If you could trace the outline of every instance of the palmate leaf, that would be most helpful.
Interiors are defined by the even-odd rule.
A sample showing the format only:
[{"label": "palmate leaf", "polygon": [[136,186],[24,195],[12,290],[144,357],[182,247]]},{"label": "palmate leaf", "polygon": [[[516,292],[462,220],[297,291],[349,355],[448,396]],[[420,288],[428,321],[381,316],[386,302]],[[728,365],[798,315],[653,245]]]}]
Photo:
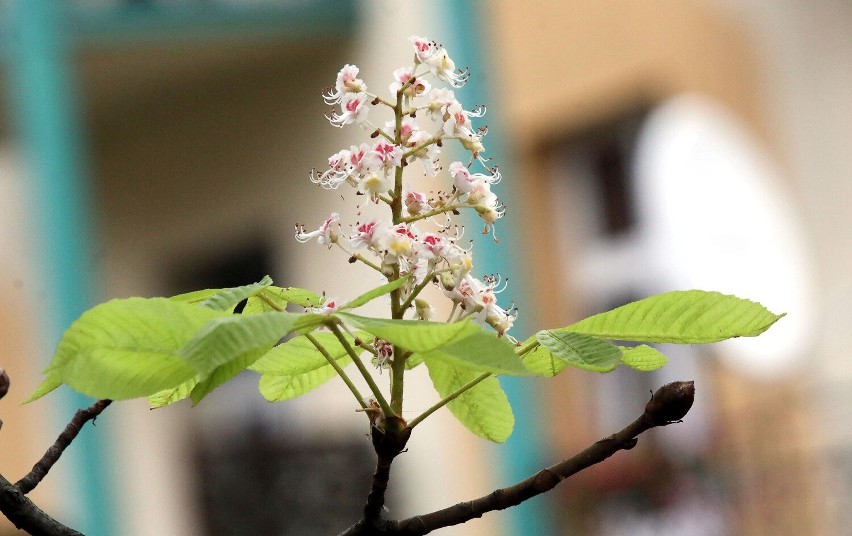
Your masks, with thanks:
[{"label": "palmate leaf", "polygon": [[340,310],[345,310],[359,307],[378,297],[388,294],[404,285],[410,279],[411,275],[406,275],[369,291],[361,295],[340,307]]},{"label": "palmate leaf", "polygon": [[691,344],[696,343],[709,343],[742,336],[757,336],[768,328],[784,315],[773,314],[759,303],[729,295],[713,292],[691,290],[670,292],[640,300],[606,312],[595,315],[568,326],[565,330],[606,339],[650,342]]},{"label": "palmate leaf", "polygon": [[201,304],[211,297],[227,289],[214,288],[216,289],[206,289],[194,291],[173,296],[168,298],[169,300],[179,302],[188,303],[194,305],[199,305]]},{"label": "palmate leaf", "polygon": [[[448,409],[465,427],[476,435],[495,442],[504,442],[511,435],[514,425],[514,418],[510,404],[496,377],[490,376],[447,404]],[[426,365],[435,389],[442,398],[448,396],[469,382],[481,375],[481,372],[465,367],[460,367],[438,360],[426,360]]]},{"label": "palmate leaf", "polygon": [[35,400],[63,383],[88,396],[118,400],[147,396],[174,387],[195,377],[200,371],[180,357],[179,350],[203,326],[228,314],[165,298],[130,298],[106,302],[87,311],[68,328],[60,342],[53,360],[45,371],[47,377],[30,400]]},{"label": "palmate leaf", "polygon": [[[259,383],[259,391],[264,398],[271,402],[289,400],[305,394],[325,383],[336,375],[336,371],[330,364],[326,365],[298,375],[281,375],[265,374],[261,376]],[[336,360],[342,368],[352,362],[348,355]]]},{"label": "palmate leaf", "polygon": [[282,312],[269,312],[247,315],[233,315],[217,318],[205,324],[180,351],[180,355],[183,360],[204,375],[248,352],[261,348],[269,349],[282,338],[294,331],[315,328],[325,318],[321,315],[313,315]]},{"label": "palmate leaf", "polygon": [[194,406],[216,388],[252,365],[260,358],[267,354],[280,339],[293,331],[311,329],[317,326],[325,317],[321,315],[300,314],[281,312],[269,312],[246,315],[230,315],[207,324],[181,349],[179,355],[201,372],[191,380],[175,388],[149,397],[149,403],[154,407],[160,407],[190,397]]},{"label": "palmate leaf", "polygon": [[536,333],[536,338],[543,348],[547,349],[556,357],[575,367],[595,372],[608,372],[615,369],[621,361],[622,354],[619,348],[606,341],[585,335],[564,330],[544,330]]},{"label": "palmate leaf", "polygon": [[[309,339],[303,336],[299,336],[274,347],[249,367],[253,371],[266,375],[299,375],[325,366],[329,363]],[[312,336],[320,343],[333,358],[337,359],[347,355],[347,351],[333,333],[316,333]],[[354,338],[348,334],[344,334],[345,339],[354,347]],[[364,339],[364,334],[356,333],[360,338]]]},{"label": "palmate leaf", "polygon": [[[337,373],[311,341],[300,335],[272,349],[248,368],[262,374],[259,386],[260,393],[269,401],[280,401],[287,400],[303,395],[320,386]],[[352,361],[346,350],[334,334],[328,333],[315,333],[313,336],[337,362],[343,368]],[[348,334],[344,334],[345,339],[354,347],[354,337]],[[355,336],[364,339],[366,334],[356,332]]]},{"label": "palmate leaf", "polygon": [[255,295],[272,284],[272,280],[269,276],[265,276],[260,282],[256,283],[227,289],[223,289],[209,297],[199,305],[221,311],[232,311],[237,304],[243,300]]},{"label": "palmate leaf", "polygon": [[528,376],[532,374],[514,351],[514,346],[504,338],[497,338],[494,333],[481,328],[465,337],[454,340],[431,351],[415,353],[416,359],[422,359],[427,362],[431,360],[439,359],[445,362],[474,369],[480,372],[489,372],[499,375]]},{"label": "palmate leaf", "polygon": [[311,291],[299,288],[291,287],[284,287],[268,286],[255,295],[248,298],[247,304],[243,310],[243,314],[250,314],[261,312],[283,311],[289,303],[302,307],[317,307],[322,304],[322,296]]},{"label": "palmate leaf", "polygon": [[481,328],[468,320],[452,323],[443,323],[412,320],[398,320],[371,318],[359,316],[348,313],[338,313],[338,316],[350,324],[379,338],[414,352],[427,352],[439,348],[457,340],[476,334]]},{"label": "palmate leaf", "polygon": [[218,366],[208,375],[202,379],[195,385],[191,391],[190,396],[193,406],[197,405],[201,400],[218,387],[233,378],[246,369],[268,350],[267,346],[262,346],[244,353],[222,365]]},{"label": "palmate leaf", "polygon": [[193,389],[198,383],[198,377],[195,377],[182,383],[175,387],[160,391],[147,397],[151,409],[157,409],[180,401],[189,397]]},{"label": "palmate leaf", "polygon": [[640,371],[652,371],[661,368],[667,364],[668,360],[666,356],[654,348],[646,345],[640,345],[635,347],[619,347],[622,353],[621,360],[623,364]]},{"label": "palmate leaf", "polygon": [[534,337],[527,341],[527,343],[535,343],[535,347],[523,356],[523,362],[527,369],[534,374],[538,376],[549,377],[553,377],[560,373],[569,366],[569,362],[555,355],[536,341]]}]

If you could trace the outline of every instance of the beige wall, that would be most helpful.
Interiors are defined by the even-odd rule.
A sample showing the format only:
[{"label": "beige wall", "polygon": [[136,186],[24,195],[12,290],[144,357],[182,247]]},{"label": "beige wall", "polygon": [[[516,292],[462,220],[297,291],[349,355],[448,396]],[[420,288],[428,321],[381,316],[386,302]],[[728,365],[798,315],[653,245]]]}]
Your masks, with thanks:
[{"label": "beige wall", "polygon": [[[728,106],[784,166],[789,163],[783,144],[786,132],[778,127],[767,85],[765,59],[753,45],[754,36],[748,24],[711,2],[651,2],[574,0],[570,2],[540,1],[529,3],[501,1],[492,4],[489,27],[498,71],[492,93],[498,96],[510,133],[503,133],[518,153],[515,212],[522,212],[526,228],[538,230],[531,246],[533,281],[562,281],[561,273],[576,267],[559,265],[552,244],[568,241],[567,250],[581,247],[570,230],[553,231],[553,216],[534,207],[549,206],[547,182],[549,152],[555,142],[629,112],[644,109],[680,92],[701,92]],[[739,535],[778,534],[784,525],[798,534],[820,534],[820,513],[812,472],[805,468],[815,459],[811,443],[815,426],[806,419],[808,407],[802,405],[802,386],[786,381],[756,389],[755,383],[721,367],[709,366],[707,391],[718,396],[719,415],[726,439],[724,450],[732,457],[728,466],[741,499],[736,516]],[[555,299],[553,285],[538,285],[534,325],[563,325],[575,319],[584,305],[569,295]],[[548,403],[574,408],[578,414],[594,410],[592,386],[582,374],[565,374],[552,382]],[[576,418],[569,429],[553,437],[554,444],[569,451],[579,448],[595,433],[587,420]],[[782,444],[770,437],[784,429],[790,435]],[[801,182],[791,179],[782,185],[785,189],[802,188]],[[765,423],[768,414],[774,415],[778,429]]]}]

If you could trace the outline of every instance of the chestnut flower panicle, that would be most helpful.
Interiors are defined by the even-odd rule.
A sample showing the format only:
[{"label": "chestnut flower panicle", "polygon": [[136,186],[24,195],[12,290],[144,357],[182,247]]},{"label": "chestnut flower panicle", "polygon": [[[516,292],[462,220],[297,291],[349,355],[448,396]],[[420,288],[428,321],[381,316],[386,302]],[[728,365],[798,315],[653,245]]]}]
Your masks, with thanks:
[{"label": "chestnut flower panicle", "polygon": [[[472,122],[486,114],[484,105],[467,111],[457,99],[453,89],[461,88],[470,76],[467,70],[458,70],[444,47],[426,37],[412,36],[409,40],[414,50],[413,64],[395,69],[390,87],[390,99],[369,93],[356,65],[346,65],[339,71],[334,88],[323,95],[326,103],[336,108],[327,116],[332,125],[341,128],[354,123],[370,130],[373,142],[350,146],[330,156],[327,169],[310,173],[310,180],[326,189],[339,189],[345,184],[354,189],[367,206],[358,206],[359,217],[372,206],[388,205],[390,214],[385,218],[372,217],[352,224],[340,240],[340,216],[334,212],[317,230],[309,231],[297,224],[296,237],[301,243],[314,239],[329,247],[336,245],[348,253],[350,262],[360,261],[378,271],[390,281],[411,276],[398,292],[409,318],[431,319],[432,307],[418,294],[430,283],[435,283],[454,306],[448,322],[467,318],[492,327],[499,336],[505,336],[518,315],[514,307],[507,310],[497,305],[497,294],[506,289],[498,277],[475,278],[472,274],[473,260],[471,251],[459,245],[464,228],[453,224],[451,219],[465,210],[473,210],[485,223],[484,235],[492,231],[496,243],[495,222],[505,214],[505,208],[491,188],[502,179],[498,169],[483,158],[485,127],[476,128]],[[454,161],[448,165],[444,189],[428,193],[416,188],[402,171],[418,159],[427,175],[437,176],[442,170],[439,159],[443,144],[454,140],[470,154],[469,162]],[[384,367],[393,359],[386,344],[377,346],[377,366]],[[376,128],[366,117],[389,110],[394,116]],[[330,300],[314,310],[327,314],[336,311],[337,301]],[[474,165],[482,166],[483,172],[471,171]]]}]

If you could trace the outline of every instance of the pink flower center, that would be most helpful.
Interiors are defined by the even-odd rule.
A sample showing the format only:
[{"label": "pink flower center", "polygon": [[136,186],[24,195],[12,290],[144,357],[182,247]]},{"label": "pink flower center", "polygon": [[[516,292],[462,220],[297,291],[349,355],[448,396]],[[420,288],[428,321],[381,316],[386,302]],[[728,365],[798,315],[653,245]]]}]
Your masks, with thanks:
[{"label": "pink flower center", "polygon": [[361,103],[360,99],[352,99],[346,103],[346,110],[354,113],[360,107]]}]

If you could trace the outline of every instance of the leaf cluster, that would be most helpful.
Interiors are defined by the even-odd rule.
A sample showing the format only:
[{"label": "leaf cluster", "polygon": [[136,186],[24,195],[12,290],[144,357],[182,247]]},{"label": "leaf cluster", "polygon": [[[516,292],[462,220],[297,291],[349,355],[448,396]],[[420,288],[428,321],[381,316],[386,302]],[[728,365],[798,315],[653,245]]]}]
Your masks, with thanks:
[{"label": "leaf cluster", "polygon": [[[515,344],[467,318],[451,323],[365,317],[348,312],[405,284],[404,277],[367,292],[328,315],[315,312],[323,297],[305,289],[274,286],[267,276],[258,283],[227,289],[211,289],[165,298],[133,298],[112,300],[90,309],[69,327],[59,344],[53,360],[44,373],[46,378],[29,400],[35,400],[64,384],[86,395],[101,399],[120,400],[146,397],[153,408],[162,407],[187,398],[197,405],[208,393],[246,369],[259,373],[259,393],[269,401],[282,401],[301,396],[340,374],[364,410],[373,409],[346,377],[344,369],[354,361],[381,403],[383,394],[371,380],[361,360],[375,357],[374,339],[390,343],[398,350],[394,359],[405,359],[406,369],[425,364],[440,401],[409,424],[413,427],[443,405],[474,434],[498,442],[508,439],[514,424],[511,406],[496,376],[555,376],[570,366],[592,372],[608,372],[623,364],[643,372],[658,369],[667,363],[665,355],[647,344],[625,347],[624,342],[697,344],[760,334],[780,318],[755,302],[715,292],[677,291],[651,297],[590,317],[563,328],[542,330],[523,343]],[[290,304],[305,309],[301,312],[286,311]],[[239,302],[246,302],[240,313],[234,313]],[[393,411],[383,405],[387,417]]]}]

